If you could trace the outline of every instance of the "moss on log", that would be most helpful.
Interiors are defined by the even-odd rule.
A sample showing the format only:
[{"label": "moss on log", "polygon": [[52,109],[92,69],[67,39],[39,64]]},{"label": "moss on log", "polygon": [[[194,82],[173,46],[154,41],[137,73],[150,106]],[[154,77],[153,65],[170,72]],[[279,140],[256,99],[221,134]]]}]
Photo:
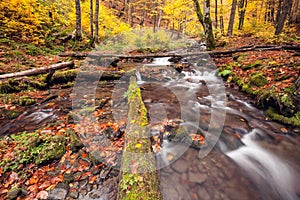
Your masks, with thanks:
[{"label": "moss on log", "polygon": [[140,89],[137,84],[135,78],[131,76],[129,88],[126,94],[128,98],[128,106],[129,106],[127,127],[125,133],[125,146],[123,152],[123,157],[121,171],[121,179],[119,183],[119,189],[118,200],[137,200],[135,199],[144,200],[157,200],[162,199],[162,195],[160,189],[159,179],[157,174],[154,155],[151,149],[151,142],[149,137],[150,133],[148,126],[147,111],[142,99]]}]

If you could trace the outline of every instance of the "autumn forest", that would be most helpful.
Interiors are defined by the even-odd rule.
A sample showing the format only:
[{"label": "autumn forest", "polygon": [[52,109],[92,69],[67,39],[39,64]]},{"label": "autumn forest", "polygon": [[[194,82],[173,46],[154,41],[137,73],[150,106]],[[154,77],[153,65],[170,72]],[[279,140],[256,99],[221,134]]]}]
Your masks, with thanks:
[{"label": "autumn forest", "polygon": [[34,200],[45,199],[159,200],[164,199],[206,200],[277,199],[298,200],[300,196],[300,4],[299,0],[103,0],[1,0],[0,5],[0,199]]}]

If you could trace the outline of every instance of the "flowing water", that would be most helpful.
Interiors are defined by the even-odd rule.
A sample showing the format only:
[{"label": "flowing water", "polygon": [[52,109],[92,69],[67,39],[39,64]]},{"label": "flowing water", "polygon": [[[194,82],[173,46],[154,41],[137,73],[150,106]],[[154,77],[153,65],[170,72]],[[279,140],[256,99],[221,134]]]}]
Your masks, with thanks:
[{"label": "flowing water", "polygon": [[[198,149],[191,148],[190,144],[174,142],[164,139],[161,151],[156,154],[158,166],[160,170],[161,183],[164,199],[299,199],[300,195],[299,169],[300,163],[299,138],[288,136],[293,134],[292,129],[287,135],[283,125],[267,120],[262,111],[247,102],[247,96],[240,93],[235,89],[229,88],[225,90],[223,81],[216,76],[216,69],[210,57],[205,54],[201,57],[193,57],[186,59],[190,64],[184,67],[180,74],[170,66],[169,58],[155,58],[152,63],[145,65],[137,70],[137,79],[142,89],[142,93],[146,106],[149,111],[150,122],[152,126],[152,135],[159,135],[160,122],[167,119],[177,121],[190,132],[204,134],[206,143]],[[180,65],[184,65],[183,61]]]}]

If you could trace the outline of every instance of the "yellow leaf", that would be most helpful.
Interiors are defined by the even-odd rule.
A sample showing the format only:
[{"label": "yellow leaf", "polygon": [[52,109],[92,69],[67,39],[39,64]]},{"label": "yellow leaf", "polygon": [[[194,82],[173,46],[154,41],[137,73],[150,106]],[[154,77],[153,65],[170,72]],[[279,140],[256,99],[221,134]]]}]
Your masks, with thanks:
[{"label": "yellow leaf", "polygon": [[138,181],[142,182],[143,181],[143,177],[142,176],[138,176]]},{"label": "yellow leaf", "polygon": [[142,146],[143,145],[139,143],[134,146],[137,148],[141,148]]}]

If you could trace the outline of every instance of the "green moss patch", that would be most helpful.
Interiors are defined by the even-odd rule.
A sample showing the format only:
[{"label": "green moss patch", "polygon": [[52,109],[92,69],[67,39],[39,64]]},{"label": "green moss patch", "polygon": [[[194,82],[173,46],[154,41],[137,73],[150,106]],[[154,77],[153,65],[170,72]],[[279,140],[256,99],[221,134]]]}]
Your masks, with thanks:
[{"label": "green moss patch", "polygon": [[25,165],[29,163],[42,164],[46,162],[50,161],[54,159],[60,159],[64,154],[66,150],[66,138],[63,136],[54,136],[46,134],[42,134],[37,131],[29,133],[25,131],[19,134],[14,134],[9,137],[5,138],[0,141],[0,147],[5,151],[12,151],[11,154],[5,154],[0,165],[5,171],[12,170],[17,170]]},{"label": "green moss patch", "polygon": [[285,124],[290,125],[296,127],[300,127],[300,112],[298,112],[294,115],[292,117],[288,117],[281,115],[280,114],[276,112],[274,108],[270,107],[266,112],[267,115],[273,120],[284,123]]},{"label": "green moss patch", "polygon": [[250,83],[254,85],[259,87],[262,86],[263,86],[268,83],[267,79],[265,77],[262,73],[258,72],[259,73],[255,73],[251,74],[250,79]]},{"label": "green moss patch", "polygon": [[78,71],[77,69],[72,69],[70,70],[62,71],[58,71],[53,74],[51,81],[52,84],[64,83],[68,83],[69,82],[74,81],[77,75]]}]

